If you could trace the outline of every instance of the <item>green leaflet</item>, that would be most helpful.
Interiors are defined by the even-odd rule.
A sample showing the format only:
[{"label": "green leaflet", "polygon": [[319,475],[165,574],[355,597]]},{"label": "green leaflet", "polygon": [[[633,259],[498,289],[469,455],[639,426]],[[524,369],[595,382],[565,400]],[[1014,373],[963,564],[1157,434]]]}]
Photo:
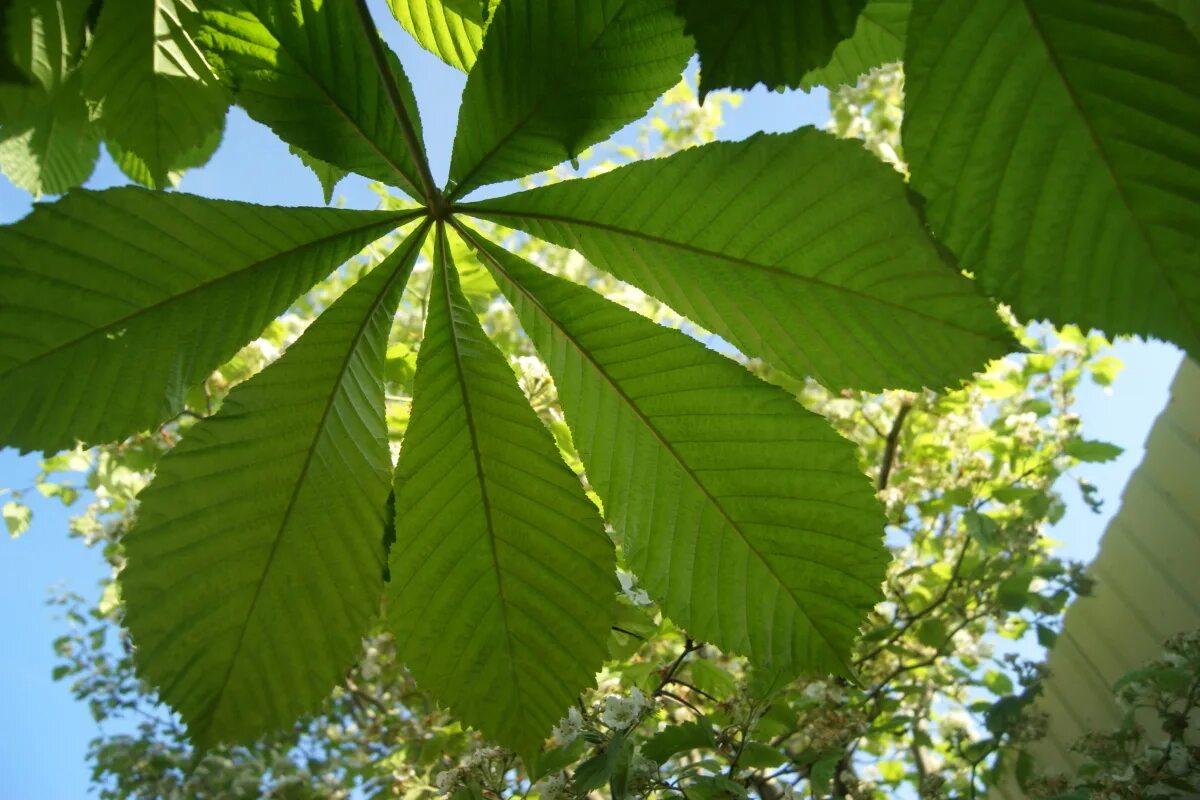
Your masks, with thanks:
[{"label": "green leaflet", "polygon": [[37,86],[27,87],[0,86],[0,168],[12,183],[38,197],[44,194],[60,194],[80,185],[90,177],[99,154],[100,136],[90,120],[87,106],[80,94],[79,72],[74,72],[48,92]]},{"label": "green leaflet", "polygon": [[382,380],[384,354],[393,314],[428,227],[426,223],[387,259],[338,299],[276,363],[232,391],[216,416],[199,422],[159,464],[155,481],[140,496],[138,526],[125,540],[128,564],[120,576],[128,626],[136,643],[139,672],[158,687],[160,696],[181,714],[201,751],[219,742],[243,742],[290,723],[324,699],[360,654],[361,637],[377,611],[383,585],[385,512],[390,470]]},{"label": "green leaflet", "polygon": [[330,164],[404,189],[415,197],[422,196],[423,153],[420,142],[420,120],[410,84],[395,56],[383,45],[361,2],[354,0],[204,0],[203,27],[196,38],[235,92],[239,105],[289,143]]},{"label": "green leaflet", "polygon": [[27,450],[57,451],[78,441],[94,443],[117,439],[151,426],[181,411],[184,393],[256,335],[300,294],[367,243],[416,214],[266,207],[123,187],[100,192],[77,192],[51,205],[38,205],[30,216],[0,231],[0,392],[0,441]]},{"label": "green leaflet", "polygon": [[678,82],[692,49],[670,0],[504,0],[496,11],[477,65],[469,75],[462,102],[450,171],[452,197],[460,197],[479,186],[530,175],[574,157],[644,114],[662,93]]},{"label": "green leaflet", "polygon": [[394,16],[422,47],[449,65],[464,72],[471,70],[481,49],[486,29],[499,0],[486,0],[488,13],[486,18],[478,0],[387,0]]},{"label": "green leaflet", "polygon": [[665,613],[695,637],[748,657],[767,670],[849,673],[848,654],[860,626],[879,597],[888,554],[882,543],[883,518],[870,485],[857,466],[854,447],[783,391],[753,378],[745,369],[677,331],[661,327],[574,284],[549,275],[471,233],[464,233],[480,252],[551,372],[590,482],[602,497],[609,521],[624,538],[624,558]]},{"label": "green leaflet", "polygon": [[125,150],[110,140],[104,144],[118,167],[129,179],[149,188],[163,189],[168,187],[178,188],[187,170],[205,165],[212,157],[220,145],[224,135],[224,120],[220,127],[211,131],[205,141],[199,146],[184,153],[175,160],[174,168],[168,172],[165,183],[158,183],[146,162],[133,153]]},{"label": "green leaflet", "polygon": [[701,62],[700,83],[701,96],[716,88],[750,89],[760,82],[771,88],[801,86],[805,73],[827,64],[838,43],[855,33],[855,20],[867,0],[677,0],[678,13],[687,21],[687,32],[694,37]]},{"label": "green leaflet", "polygon": [[91,174],[99,152],[99,135],[90,122],[88,108],[80,94],[80,78],[76,65],[84,45],[88,0],[13,0],[5,6],[3,18],[3,57],[20,74],[0,85],[0,168],[12,183],[39,197],[44,194],[59,194],[83,183]]},{"label": "green leaflet", "polygon": [[105,0],[95,34],[83,67],[85,95],[99,104],[99,120],[107,140],[141,161],[151,178],[151,185],[164,186],[170,172],[178,169],[214,135],[222,129],[229,100],[184,26],[188,15],[195,14],[190,0],[154,0],[149,9],[145,0]]},{"label": "green leaflet", "polygon": [[587,500],[579,480],[560,459],[554,440],[530,407],[503,355],[488,341],[448,261],[444,234],[438,241],[425,335],[418,359],[413,410],[396,473],[396,543],[392,551],[387,617],[404,659],[419,684],[467,722],[528,759],[581,690],[591,685],[605,658],[616,584],[614,552],[596,508]]},{"label": "green leaflet", "polygon": [[333,192],[339,182],[348,175],[347,171],[329,163],[313,157],[305,151],[292,145],[288,150],[300,159],[302,163],[312,171],[320,183],[324,200],[327,206],[332,202]]},{"label": "green leaflet", "polygon": [[1195,0],[1152,0],[1159,6],[1172,12],[1180,17],[1195,37],[1200,38],[1200,3]]},{"label": "green leaflet", "polygon": [[11,14],[9,8],[10,2],[0,1],[0,87],[11,85],[24,86],[30,84],[31,78],[16,62],[15,55],[12,50],[8,33],[9,28],[8,19]]},{"label": "green leaflet", "polygon": [[661,159],[633,164],[598,177],[567,182],[462,207],[465,212],[491,218],[582,253],[597,266],[646,291],[740,348],[796,375],[813,375],[830,386],[870,389],[950,386],[1016,345],[988,302],[943,256],[925,230],[901,177],[854,142],[839,140],[811,128],[784,135],[758,135],[742,142],[710,144]]},{"label": "green leaflet", "polygon": [[914,186],[929,199],[927,213],[934,231],[990,291],[1009,304],[1020,318],[1071,322],[1115,333],[1136,333],[1174,340],[1195,357],[1200,353],[1200,48],[1178,18],[1138,0],[915,0],[906,54],[908,111],[903,139]]},{"label": "green leaflet", "polygon": [[4,25],[7,38],[4,44],[5,56],[46,90],[51,91],[60,85],[74,68],[85,43],[85,26],[90,0],[9,0],[4,15]]},{"label": "green leaflet", "polygon": [[913,0],[869,0],[858,17],[853,36],[838,44],[827,64],[805,74],[799,86],[805,90],[817,85],[833,87],[841,85],[854,85],[860,77],[874,67],[902,60],[909,16]]}]

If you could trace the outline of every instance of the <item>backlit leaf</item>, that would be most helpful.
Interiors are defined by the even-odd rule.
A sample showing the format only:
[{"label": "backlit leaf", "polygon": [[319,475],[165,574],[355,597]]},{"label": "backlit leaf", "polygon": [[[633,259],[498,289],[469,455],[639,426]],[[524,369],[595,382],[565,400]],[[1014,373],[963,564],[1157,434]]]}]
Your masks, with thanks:
[{"label": "backlit leaf", "polygon": [[529,175],[570,159],[644,114],[662,94],[678,82],[693,48],[669,0],[505,0],[496,11],[477,64],[469,76],[463,97],[450,172],[455,197],[479,186]]},{"label": "backlit leaf", "polygon": [[396,543],[392,551],[387,617],[403,658],[419,684],[471,725],[526,757],[533,753],[582,690],[591,685],[605,658],[616,586],[614,552],[595,507],[588,501],[579,480],[560,459],[554,440],[527,402],[506,359],[488,339],[461,290],[443,239],[439,239],[424,340],[418,357],[412,413],[396,473]]},{"label": "backlit leaf", "polygon": [[128,564],[120,575],[128,626],[136,645],[138,669],[187,723],[191,737],[202,751],[218,742],[246,742],[315,708],[360,655],[362,635],[379,608],[386,555],[382,543],[390,471],[382,383],[384,355],[392,317],[427,227],[423,226],[390,256],[337,300],[278,361],[231,392],[217,414],[196,424],[160,462],[154,483],[141,494],[137,528],[124,540]]},{"label": "backlit leaf", "polygon": [[902,178],[854,142],[839,140],[810,128],[783,135],[759,135],[742,142],[710,144],[664,158],[632,164],[595,178],[565,182],[464,207],[464,211],[491,218],[579,252],[597,266],[642,289],[744,351],[799,376],[811,374],[830,386],[870,389],[953,385],[1016,345],[975,283],[961,276],[928,235]]},{"label": "backlit leaf", "polygon": [[767,669],[847,673],[847,654],[860,626],[879,597],[887,553],[882,543],[883,517],[869,484],[857,466],[853,446],[782,390],[759,381],[744,368],[677,331],[661,327],[574,284],[546,274],[515,256],[468,233],[550,369],[589,480],[603,499],[608,520],[624,538],[624,558],[650,596],[690,635],[748,657]]},{"label": "backlit leaf", "polygon": [[1179,18],[1140,0],[915,0],[907,44],[904,142],[915,188],[928,198],[927,216],[937,235],[988,290],[1010,304],[1019,317],[1171,339],[1196,357],[1200,350],[1200,49]]},{"label": "backlit leaf", "polygon": [[0,441],[27,450],[57,451],[80,441],[92,444],[117,439],[147,428],[181,411],[185,392],[254,337],[303,292],[370,241],[384,234],[413,214],[312,209],[283,209],[127,188],[95,192],[76,192],[54,204],[40,205],[26,219],[0,230],[0,408]]}]

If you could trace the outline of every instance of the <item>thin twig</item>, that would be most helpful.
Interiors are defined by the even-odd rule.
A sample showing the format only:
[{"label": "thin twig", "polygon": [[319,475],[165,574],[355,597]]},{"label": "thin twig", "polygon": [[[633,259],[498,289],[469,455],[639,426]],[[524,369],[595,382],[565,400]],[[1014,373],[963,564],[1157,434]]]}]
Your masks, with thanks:
[{"label": "thin twig", "polygon": [[677,678],[672,678],[670,682],[671,683],[685,687],[690,690],[715,703],[719,703],[720,701],[712,695],[700,689],[692,684]]},{"label": "thin twig", "polygon": [[685,699],[680,696],[668,691],[659,689],[655,694],[658,696],[665,697],[675,701],[685,706],[697,715],[701,717],[705,716],[701,710]]},{"label": "thin twig", "polygon": [[882,491],[887,485],[892,470],[903,425],[912,408],[912,403],[905,402],[901,405],[886,439],[884,452],[877,483],[877,490]]}]

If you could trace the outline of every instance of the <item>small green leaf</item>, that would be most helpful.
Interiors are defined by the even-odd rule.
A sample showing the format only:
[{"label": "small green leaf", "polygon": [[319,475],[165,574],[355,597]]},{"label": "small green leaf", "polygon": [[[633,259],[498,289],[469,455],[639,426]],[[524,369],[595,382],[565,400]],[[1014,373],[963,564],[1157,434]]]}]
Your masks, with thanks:
[{"label": "small green leaf", "polygon": [[711,749],[716,747],[713,727],[705,721],[695,721],[676,725],[671,725],[647,739],[642,745],[642,755],[660,765],[675,755],[697,749]]},{"label": "small green leaf", "polygon": [[585,747],[585,741],[582,737],[578,737],[567,747],[549,749],[537,755],[529,769],[529,777],[532,782],[536,782],[546,775],[561,771],[578,761]]},{"label": "small green leaf", "polygon": [[16,539],[28,530],[32,519],[32,512],[29,507],[15,501],[8,501],[3,504],[0,514],[3,518],[10,537]]},{"label": "small green leaf", "polygon": [[1037,638],[1040,645],[1045,648],[1050,649],[1054,647],[1058,637],[1058,632],[1046,625],[1038,624],[1036,627]]},{"label": "small green leaf", "polygon": [[987,515],[969,510],[963,513],[963,521],[968,534],[983,547],[988,548],[994,547],[1000,540],[999,526],[993,518]]},{"label": "small green leaf", "polygon": [[744,744],[738,762],[739,768],[750,770],[775,768],[789,761],[788,756],[776,748],[759,742],[749,741]]},{"label": "small green leaf", "polygon": [[324,200],[327,205],[331,203],[333,198],[333,192],[339,182],[349,174],[347,171],[320,159],[314,157],[302,149],[292,145],[288,151],[297,156],[303,164],[311,170],[317,178],[321,186]]},{"label": "small green leaf", "polygon": [[1066,444],[1065,449],[1066,454],[1083,462],[1094,463],[1105,463],[1115,460],[1123,453],[1124,449],[1116,445],[1102,441],[1073,439]]},{"label": "small green leaf", "polygon": [[691,682],[699,689],[721,700],[731,696],[736,692],[736,683],[727,671],[707,660],[702,658],[696,658],[690,662],[689,667]]},{"label": "small green leaf", "polygon": [[840,760],[837,756],[820,759],[814,763],[809,774],[809,780],[815,794],[824,795],[830,791]]}]

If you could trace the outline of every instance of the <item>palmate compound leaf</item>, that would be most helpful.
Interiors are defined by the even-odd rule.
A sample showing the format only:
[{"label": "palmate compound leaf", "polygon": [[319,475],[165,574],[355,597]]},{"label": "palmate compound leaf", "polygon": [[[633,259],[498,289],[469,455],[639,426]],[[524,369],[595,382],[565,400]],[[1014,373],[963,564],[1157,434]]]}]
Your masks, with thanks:
[{"label": "palmate compound leaf", "polygon": [[760,82],[771,88],[800,86],[806,73],[828,63],[838,43],[854,34],[856,19],[867,0],[676,0],[679,14],[687,21],[687,32],[694,37],[701,64],[700,87],[701,95],[718,88],[750,89]]},{"label": "palmate compound leaf", "polygon": [[184,166],[223,126],[229,98],[185,28],[195,8],[189,0],[105,0],[83,68],[85,94],[99,105],[99,118],[106,140],[118,146],[124,154],[136,157],[150,175],[150,185],[164,186],[170,172]]},{"label": "palmate compound leaf", "polygon": [[902,60],[912,0],[869,0],[857,19],[853,35],[838,44],[827,64],[805,74],[798,87],[805,89],[818,85],[833,87],[856,84],[859,78],[873,68]]},{"label": "palmate compound leaf", "polygon": [[1200,47],[1178,18],[1141,0],[915,0],[906,48],[907,111],[902,134],[915,188],[928,198],[927,216],[935,232],[982,284],[1021,317],[1170,339],[1200,357]]},{"label": "palmate compound leaf", "polygon": [[395,309],[428,227],[424,223],[395,252],[343,294],[277,361],[230,393],[215,416],[199,421],[160,462],[154,482],[141,493],[137,525],[125,541],[127,564],[120,581],[139,672],[157,688],[160,697],[181,715],[201,751],[218,742],[246,742],[265,732],[286,726],[324,700],[361,652],[361,637],[380,607],[386,558],[383,542],[390,467],[383,394],[384,353]]},{"label": "palmate compound leaf", "polygon": [[848,652],[869,611],[879,599],[888,554],[882,543],[883,517],[870,485],[857,466],[854,447],[785,392],[758,380],[742,367],[679,332],[658,325],[579,286],[547,274],[464,228],[550,370],[589,480],[603,500],[608,520],[623,537],[624,559],[665,613],[693,636],[747,656],[764,669],[788,673],[803,671],[849,674]]},{"label": "palmate compound leaf", "polygon": [[418,111],[409,81],[394,54],[382,43],[363,3],[355,0],[203,0],[203,23],[196,40],[235,92],[237,101],[251,117],[271,128],[284,141],[331,165],[398,187],[415,197],[423,196],[423,173],[427,173]]},{"label": "palmate compound leaf", "polygon": [[465,212],[495,220],[580,252],[597,266],[646,291],[743,350],[795,375],[812,375],[830,386],[869,389],[951,386],[993,358],[1018,347],[976,285],[962,276],[929,236],[902,178],[855,142],[840,140],[810,128],[783,135],[758,135],[742,142],[710,144],[664,158],[632,164],[597,177],[570,181],[461,207]]},{"label": "palmate compound leaf", "polygon": [[467,72],[471,71],[483,42],[485,33],[499,0],[490,0],[487,4],[488,15],[484,15],[484,5],[480,0],[388,0],[388,4],[398,22],[424,48],[452,67]]},{"label": "palmate compound leaf", "polygon": [[524,756],[534,754],[555,723],[593,679],[605,659],[616,590],[614,550],[596,508],[588,501],[578,478],[560,459],[554,439],[531,408],[504,356],[487,338],[458,282],[443,236],[438,239],[425,333],[418,360],[413,409],[396,472],[396,540],[390,561],[387,616],[403,658],[419,683],[468,723]]},{"label": "palmate compound leaf", "polygon": [[55,203],[37,206],[27,218],[0,229],[0,404],[0,442],[26,450],[56,451],[75,444],[112,441],[147,428],[182,411],[184,393],[259,333],[298,296],[365,245],[411,217],[411,213],[267,207],[121,187],[100,192],[77,191]]},{"label": "palmate compound leaf", "polygon": [[454,198],[479,186],[530,175],[570,159],[643,115],[665,91],[677,83],[693,49],[673,8],[674,0],[505,0],[497,8],[475,68],[470,73],[463,96],[450,170]]}]

